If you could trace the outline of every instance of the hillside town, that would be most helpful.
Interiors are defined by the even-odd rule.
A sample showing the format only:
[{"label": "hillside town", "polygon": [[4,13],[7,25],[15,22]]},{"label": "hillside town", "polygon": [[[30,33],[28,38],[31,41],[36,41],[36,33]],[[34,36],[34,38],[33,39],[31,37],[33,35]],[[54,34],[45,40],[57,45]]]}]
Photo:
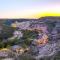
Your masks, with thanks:
[{"label": "hillside town", "polygon": [[[1,21],[0,28],[0,58],[4,60],[4,59],[2,58],[6,58],[5,60],[7,59],[7,60],[11,59],[9,60],[21,60],[19,59],[24,60],[24,59],[27,60],[38,60],[42,59],[45,60],[43,59],[47,60],[50,58],[48,57],[54,56],[59,52],[60,54],[59,50],[60,52],[60,19],[57,18],[59,17],[45,17],[35,20],[36,19],[27,20],[29,19],[25,20],[19,20],[21,19],[12,20],[14,19],[10,20],[9,19]],[[51,57],[50,59],[54,60],[55,58],[52,59]],[[48,58],[45,58],[46,57]]]}]

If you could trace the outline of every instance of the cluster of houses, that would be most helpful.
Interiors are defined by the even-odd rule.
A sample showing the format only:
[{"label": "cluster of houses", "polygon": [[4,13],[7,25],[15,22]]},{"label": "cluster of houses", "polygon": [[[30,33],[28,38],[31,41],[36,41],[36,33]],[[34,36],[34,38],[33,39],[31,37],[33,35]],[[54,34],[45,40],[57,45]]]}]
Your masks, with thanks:
[{"label": "cluster of houses", "polygon": [[30,24],[30,22],[28,21],[24,22],[20,22],[16,21],[10,25],[12,26],[10,27],[14,27],[17,28],[21,30],[21,29],[25,30],[29,28]]},{"label": "cluster of houses", "polygon": [[[48,31],[47,31],[47,25],[46,24],[44,24],[44,22],[39,22],[39,23],[31,23],[30,21],[25,21],[25,22],[18,22],[18,21],[15,21],[14,23],[11,24],[12,27],[15,27],[18,28],[19,30],[26,30],[27,29],[27,30],[36,30],[38,32],[38,39],[36,40],[36,43],[38,43],[38,44],[43,44],[46,43],[48,41],[48,37],[46,33],[48,33]],[[23,33],[21,33],[21,31],[16,31],[14,32],[14,37],[18,37],[19,38],[23,36]],[[43,32],[41,33],[41,32]],[[43,33],[43,34],[42,34]],[[42,37],[41,36],[42,36]],[[41,38],[40,38],[41,37]]]},{"label": "cluster of houses", "polygon": [[12,26],[10,27],[15,27],[21,30],[27,30],[25,29],[30,30],[36,30],[34,29],[46,31],[47,27],[46,23],[45,25],[44,22],[33,23],[29,21],[21,22],[16,21],[10,25]]}]

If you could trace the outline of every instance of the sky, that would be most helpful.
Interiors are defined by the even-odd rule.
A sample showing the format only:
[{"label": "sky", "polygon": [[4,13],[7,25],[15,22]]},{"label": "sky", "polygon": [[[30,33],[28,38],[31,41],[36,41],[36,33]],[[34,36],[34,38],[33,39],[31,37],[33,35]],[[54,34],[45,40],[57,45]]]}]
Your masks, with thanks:
[{"label": "sky", "polygon": [[59,16],[60,16],[60,0],[0,0],[0,18],[38,18],[42,16],[49,16],[51,15],[54,16],[52,15],[57,16],[55,15]]}]

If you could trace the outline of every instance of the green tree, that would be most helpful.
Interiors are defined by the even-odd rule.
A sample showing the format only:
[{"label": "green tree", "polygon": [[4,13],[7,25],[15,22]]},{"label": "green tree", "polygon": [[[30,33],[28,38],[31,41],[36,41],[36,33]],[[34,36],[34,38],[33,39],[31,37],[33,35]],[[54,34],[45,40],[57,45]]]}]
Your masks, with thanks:
[{"label": "green tree", "polygon": [[[23,32],[23,38],[22,39],[24,40],[23,45],[25,44],[26,46],[29,46],[31,44],[32,40],[34,40],[37,36],[39,34],[36,31],[24,30],[24,31],[22,31]],[[31,39],[33,39],[31,40]]]},{"label": "green tree", "polygon": [[2,27],[3,29],[1,31],[0,35],[0,39],[3,39],[1,40],[6,39],[13,36],[13,33],[15,29],[11,27],[3,25]]}]

